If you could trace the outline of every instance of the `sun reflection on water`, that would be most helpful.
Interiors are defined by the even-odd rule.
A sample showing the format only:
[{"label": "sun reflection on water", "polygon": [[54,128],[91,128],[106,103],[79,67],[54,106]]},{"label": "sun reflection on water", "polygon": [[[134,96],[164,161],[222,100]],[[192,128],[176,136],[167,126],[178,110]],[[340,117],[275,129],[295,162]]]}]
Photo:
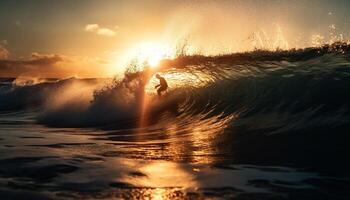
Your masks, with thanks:
[{"label": "sun reflection on water", "polygon": [[[165,161],[160,161],[154,162],[150,161],[148,162],[144,162],[136,167],[138,171],[142,172],[142,176],[126,176],[121,179],[123,181],[138,187],[155,188],[183,188],[181,189],[190,188],[194,188],[198,187],[198,185],[194,175],[191,170],[186,168],[182,168],[178,163],[169,162]],[[156,190],[153,194],[160,198],[163,194],[164,191],[160,190]]]}]

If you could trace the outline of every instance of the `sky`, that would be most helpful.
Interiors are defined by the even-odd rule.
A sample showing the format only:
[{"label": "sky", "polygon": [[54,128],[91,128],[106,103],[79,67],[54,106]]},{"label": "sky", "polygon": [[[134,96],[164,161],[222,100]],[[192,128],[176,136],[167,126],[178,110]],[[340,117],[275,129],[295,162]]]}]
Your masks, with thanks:
[{"label": "sky", "polygon": [[156,56],[172,54],[176,46],[186,41],[189,53],[214,54],[247,51],[257,48],[265,48],[269,49],[280,48],[301,48],[331,41],[335,38],[347,38],[350,33],[350,1],[344,0],[242,0],[220,1],[192,0],[194,1],[176,0],[169,1],[153,0],[140,1],[136,0],[100,0],[1,0],[0,5],[0,76],[18,76],[63,77],[75,76],[82,77],[109,77],[122,72],[129,59],[143,55],[149,56],[150,52],[158,51]]}]

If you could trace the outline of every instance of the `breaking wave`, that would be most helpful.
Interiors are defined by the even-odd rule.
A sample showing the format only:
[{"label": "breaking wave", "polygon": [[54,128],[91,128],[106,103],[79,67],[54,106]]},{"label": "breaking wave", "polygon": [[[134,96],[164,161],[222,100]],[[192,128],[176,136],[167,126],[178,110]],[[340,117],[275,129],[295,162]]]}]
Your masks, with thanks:
[{"label": "breaking wave", "polygon": [[246,127],[250,130],[268,130],[269,134],[327,126],[338,127],[349,126],[350,115],[350,95],[348,91],[350,87],[350,66],[348,49],[344,47],[331,51],[320,48],[315,48],[310,50],[274,52],[256,52],[237,55],[210,57],[194,57],[183,58],[182,62],[171,63],[171,67],[165,67],[159,71],[169,82],[170,88],[165,97],[160,100],[151,89],[153,81],[152,76],[155,72],[138,72],[126,75],[123,80],[91,79],[80,79],[48,80],[23,84],[14,84],[19,80],[2,79],[0,89],[0,111],[7,111],[25,109],[34,109],[37,113],[37,122],[51,126],[64,127],[98,127],[116,129],[133,126],[148,125],[164,126],[175,123],[184,125],[194,123],[206,123],[210,126],[223,128],[239,126]]}]

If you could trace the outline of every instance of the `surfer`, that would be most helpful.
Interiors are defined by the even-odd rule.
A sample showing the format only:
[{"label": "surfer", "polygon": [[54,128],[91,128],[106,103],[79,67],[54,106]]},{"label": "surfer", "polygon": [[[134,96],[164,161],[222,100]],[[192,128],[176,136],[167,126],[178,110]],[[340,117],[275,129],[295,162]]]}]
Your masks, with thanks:
[{"label": "surfer", "polygon": [[164,79],[166,78],[164,78],[158,74],[156,74],[156,78],[158,78],[160,82],[159,84],[155,86],[155,89],[157,89],[158,96],[160,97],[162,95],[161,93],[166,90],[167,90],[168,86],[167,81]]}]

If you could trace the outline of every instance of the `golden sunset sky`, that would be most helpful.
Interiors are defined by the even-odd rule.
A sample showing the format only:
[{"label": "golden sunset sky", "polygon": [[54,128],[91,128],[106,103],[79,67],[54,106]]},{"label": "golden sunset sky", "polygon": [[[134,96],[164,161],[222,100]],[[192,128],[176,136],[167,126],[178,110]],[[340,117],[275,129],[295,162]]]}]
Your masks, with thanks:
[{"label": "golden sunset sky", "polygon": [[344,0],[329,1],[323,0],[300,0],[296,1],[278,0],[265,1],[255,0],[207,1],[203,0],[185,1],[153,1],[122,0],[118,1],[64,0],[57,1],[49,0],[9,0],[0,2],[0,77],[13,76],[64,77],[74,76],[83,77],[110,77],[123,71],[128,60],[134,57],[151,57],[151,63],[164,56],[171,56],[174,52],[175,46],[187,39],[189,53],[216,54],[251,50],[255,47],[260,48],[299,48],[311,46],[318,42],[328,42],[334,35],[345,38],[349,35],[350,1]]}]

